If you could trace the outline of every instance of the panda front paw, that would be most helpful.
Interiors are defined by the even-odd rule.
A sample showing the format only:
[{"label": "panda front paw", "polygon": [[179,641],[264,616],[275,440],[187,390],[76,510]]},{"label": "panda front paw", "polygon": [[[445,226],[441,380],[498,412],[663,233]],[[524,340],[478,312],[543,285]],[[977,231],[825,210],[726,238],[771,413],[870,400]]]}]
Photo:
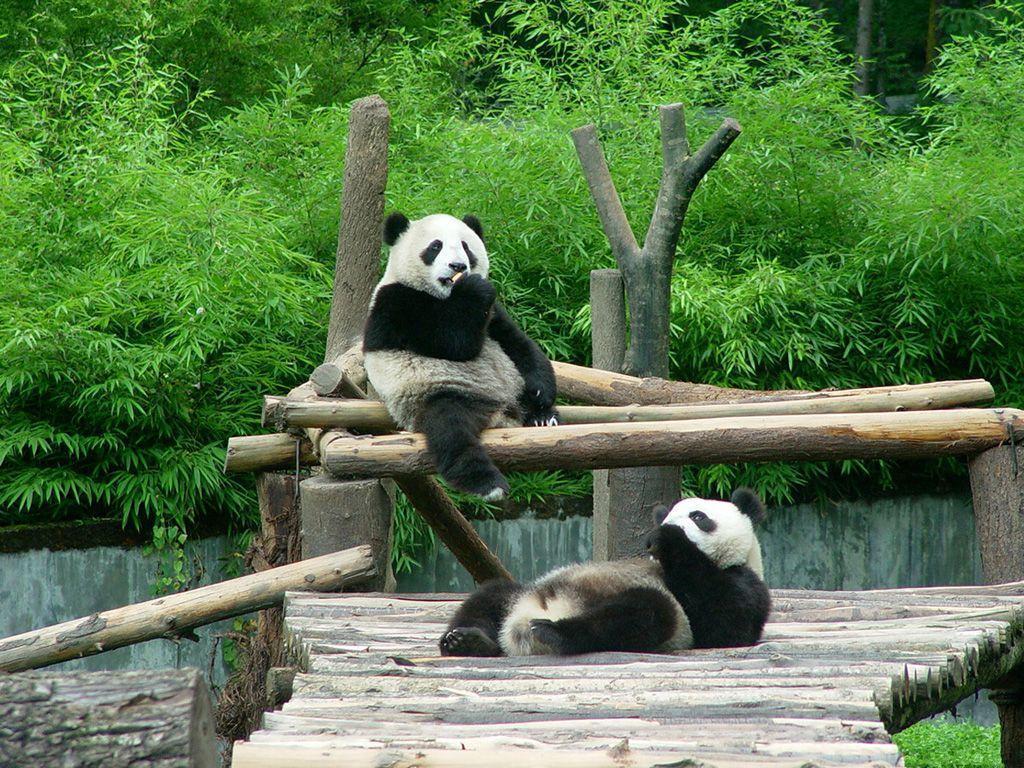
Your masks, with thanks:
[{"label": "panda front paw", "polygon": [[493,284],[478,273],[471,273],[453,283],[451,296],[479,303],[484,306],[489,307],[495,303],[497,293]]},{"label": "panda front paw", "polygon": [[532,404],[524,405],[524,417],[523,422],[524,426],[557,426],[559,423],[559,415],[557,409],[552,406],[535,406]]},{"label": "panda front paw", "polygon": [[679,527],[672,525],[661,525],[648,535],[645,541],[645,548],[650,557],[662,563],[669,562],[677,562],[689,542],[684,532]]},{"label": "panda front paw", "polygon": [[475,627],[456,627],[446,632],[439,641],[439,649],[442,656],[466,656],[485,657],[502,656],[501,647],[481,630]]}]

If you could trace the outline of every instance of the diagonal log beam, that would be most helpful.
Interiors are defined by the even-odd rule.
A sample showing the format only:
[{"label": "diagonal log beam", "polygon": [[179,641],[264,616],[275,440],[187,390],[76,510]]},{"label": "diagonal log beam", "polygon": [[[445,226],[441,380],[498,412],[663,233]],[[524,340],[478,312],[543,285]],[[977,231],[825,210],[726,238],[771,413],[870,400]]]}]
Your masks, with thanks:
[{"label": "diagonal log beam", "polygon": [[0,640],[0,672],[16,672],[95,654],[151,639],[187,635],[192,629],[220,620],[281,604],[286,590],[340,591],[345,585],[362,580],[373,574],[373,561],[369,546],[360,546],[316,558],[281,566],[222,582],[95,614]]}]

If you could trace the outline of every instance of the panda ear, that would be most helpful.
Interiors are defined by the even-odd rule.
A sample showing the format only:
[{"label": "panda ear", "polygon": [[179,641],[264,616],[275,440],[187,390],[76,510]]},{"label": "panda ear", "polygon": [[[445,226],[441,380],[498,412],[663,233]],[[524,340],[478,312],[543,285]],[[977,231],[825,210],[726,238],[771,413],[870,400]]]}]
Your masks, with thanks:
[{"label": "panda ear", "polygon": [[766,511],[763,503],[755,492],[749,488],[742,487],[735,490],[730,500],[741,512],[749,517],[753,523],[759,523],[766,517]]},{"label": "panda ear", "polygon": [[463,217],[462,221],[472,230],[476,233],[479,238],[483,241],[483,229],[480,220],[475,216],[470,214]]},{"label": "panda ear", "polygon": [[392,212],[386,219],[384,224],[383,237],[385,243],[389,246],[393,246],[397,240],[408,228],[410,224],[410,220],[403,214],[399,212]]},{"label": "panda ear", "polygon": [[667,517],[670,511],[669,507],[663,504],[657,504],[652,509],[652,517],[656,526],[660,526]]}]

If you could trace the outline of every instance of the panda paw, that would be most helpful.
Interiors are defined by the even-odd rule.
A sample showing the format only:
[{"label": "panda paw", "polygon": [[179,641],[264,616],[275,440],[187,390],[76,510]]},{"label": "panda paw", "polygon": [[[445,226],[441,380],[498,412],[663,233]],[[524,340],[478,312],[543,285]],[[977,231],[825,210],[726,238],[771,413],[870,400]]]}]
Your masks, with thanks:
[{"label": "panda paw", "polygon": [[566,653],[566,644],[565,639],[554,621],[546,619],[534,619],[530,621],[530,630],[533,637],[538,643],[548,648],[552,654],[561,655]]},{"label": "panda paw", "polygon": [[[559,422],[559,415],[557,409],[552,405],[541,405],[533,402],[524,403],[524,426],[558,426]],[[540,390],[537,390],[537,396],[540,397]]]},{"label": "panda paw", "polygon": [[465,656],[490,657],[502,655],[500,646],[489,637],[480,629],[473,627],[457,627],[446,632],[439,641],[439,648],[442,656]]},{"label": "panda paw", "polygon": [[690,548],[694,548],[681,528],[671,525],[660,525],[648,535],[645,541],[645,548],[651,558],[664,564],[679,562]]},{"label": "panda paw", "polygon": [[452,289],[452,295],[466,298],[470,298],[489,308],[496,299],[497,293],[493,284],[478,273],[471,273],[456,281]]}]

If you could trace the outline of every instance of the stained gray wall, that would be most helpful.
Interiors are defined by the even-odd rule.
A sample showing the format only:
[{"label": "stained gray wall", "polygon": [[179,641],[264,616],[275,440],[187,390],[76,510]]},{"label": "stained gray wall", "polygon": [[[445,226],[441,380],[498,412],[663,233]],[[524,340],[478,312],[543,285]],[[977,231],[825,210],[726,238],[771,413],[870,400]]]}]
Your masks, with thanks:
[{"label": "stained gray wall", "polygon": [[[808,504],[772,509],[760,531],[767,582],[773,587],[849,589],[982,583],[970,496],[964,495],[937,496],[912,496],[831,504],[823,507]],[[592,526],[590,518],[526,519],[474,522],[481,536],[519,580],[529,580],[556,566],[587,560],[591,557]],[[416,592],[471,590],[472,580],[445,548],[420,557],[420,570],[398,576],[399,591]]]},{"label": "stained gray wall", "polygon": [[[158,557],[144,555],[142,550],[111,547],[95,547],[90,549],[54,551],[43,549],[0,554],[0,638],[152,598],[158,563]],[[210,672],[212,660],[213,684],[220,685],[227,675],[219,653],[213,656],[215,634],[230,629],[232,622],[226,621],[196,629],[200,642],[155,640],[56,665],[55,669],[78,670],[153,669],[192,666]],[[230,546],[227,537],[214,537],[187,543],[186,550],[190,568],[198,576],[197,585],[226,579],[223,559]]]}]

